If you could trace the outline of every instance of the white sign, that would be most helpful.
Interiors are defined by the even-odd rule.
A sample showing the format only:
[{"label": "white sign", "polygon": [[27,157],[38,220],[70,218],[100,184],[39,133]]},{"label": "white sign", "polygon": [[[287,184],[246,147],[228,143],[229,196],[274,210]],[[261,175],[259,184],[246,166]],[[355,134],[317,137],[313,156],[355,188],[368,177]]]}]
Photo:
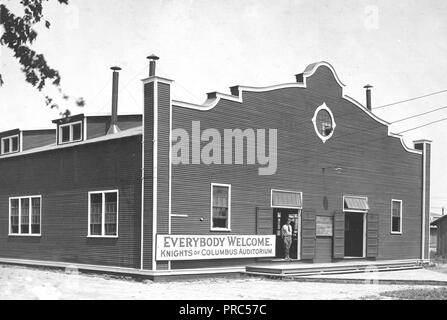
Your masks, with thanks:
[{"label": "white sign", "polygon": [[267,257],[273,257],[276,255],[275,248],[276,240],[275,235],[157,235],[156,250],[156,261],[183,260],[217,259],[240,258]]}]

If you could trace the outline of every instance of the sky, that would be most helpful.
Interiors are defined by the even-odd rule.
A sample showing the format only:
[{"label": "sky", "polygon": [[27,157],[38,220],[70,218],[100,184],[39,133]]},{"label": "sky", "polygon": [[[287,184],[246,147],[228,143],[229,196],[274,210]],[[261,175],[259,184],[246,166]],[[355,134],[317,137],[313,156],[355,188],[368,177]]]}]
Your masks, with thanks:
[{"label": "sky", "polygon": [[[234,85],[265,86],[295,81],[294,75],[303,71],[310,63],[327,60],[334,68],[345,87],[346,94],[364,103],[364,84],[371,84],[373,108],[447,89],[447,4],[446,0],[418,1],[410,0],[380,1],[328,0],[322,1],[290,0],[71,0],[68,7],[51,0],[44,7],[45,18],[51,22],[51,28],[37,27],[38,37],[32,48],[44,54],[49,64],[61,73],[63,91],[73,97],[84,97],[86,106],[80,109],[73,104],[61,105],[74,113],[109,113],[111,103],[111,66],[120,65],[119,113],[142,113],[142,80],[148,75],[148,64],[145,57],[151,54],[159,55],[156,74],[174,80],[173,99],[197,103],[205,101],[207,92],[217,91],[229,94],[229,87]],[[50,121],[59,117],[58,111],[45,107],[44,96],[55,92],[50,88],[41,93],[25,82],[18,63],[8,49],[0,47],[0,68],[5,84],[0,90],[0,131],[16,128],[45,128],[53,126]],[[432,152],[431,210],[438,213],[444,205],[447,209],[447,173],[444,162],[447,157],[447,136],[443,130],[447,125],[447,120],[404,133],[404,140],[409,147],[418,139],[433,139]],[[447,106],[447,92],[375,110],[376,115],[389,122],[438,108]],[[391,125],[391,131],[396,133],[447,117],[447,108],[423,116]],[[19,0],[1,0],[17,13]]]}]

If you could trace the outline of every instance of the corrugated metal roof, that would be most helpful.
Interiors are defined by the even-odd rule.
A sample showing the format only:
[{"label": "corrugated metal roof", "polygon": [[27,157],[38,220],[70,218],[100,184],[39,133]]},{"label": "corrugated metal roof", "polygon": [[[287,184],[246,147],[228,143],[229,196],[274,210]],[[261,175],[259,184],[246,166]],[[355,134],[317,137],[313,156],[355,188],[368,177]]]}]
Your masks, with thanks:
[{"label": "corrugated metal roof", "polygon": [[15,157],[47,151],[60,149],[71,148],[82,145],[118,139],[142,134],[142,126],[141,126],[130,129],[121,131],[117,133],[110,134],[87,140],[78,142],[64,144],[58,145],[55,143],[41,147],[30,149],[22,152],[0,156],[0,160],[2,159]]}]

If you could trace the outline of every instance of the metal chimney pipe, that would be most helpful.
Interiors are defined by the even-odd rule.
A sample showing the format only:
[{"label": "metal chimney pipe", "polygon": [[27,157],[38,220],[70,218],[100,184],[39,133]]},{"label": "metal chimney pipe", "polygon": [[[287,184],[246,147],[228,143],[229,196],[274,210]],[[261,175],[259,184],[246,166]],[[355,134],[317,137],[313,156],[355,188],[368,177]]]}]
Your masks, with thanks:
[{"label": "metal chimney pipe", "polygon": [[111,70],[113,70],[113,74],[112,95],[112,109],[110,126],[108,131],[107,134],[120,132],[120,130],[117,124],[117,119],[118,97],[118,89],[119,75],[118,71],[122,69],[121,68],[116,66],[115,67],[111,67]]},{"label": "metal chimney pipe", "polygon": [[369,111],[373,110],[372,109],[371,94],[371,88],[374,87],[368,84],[363,87],[366,89],[366,106]]},{"label": "metal chimney pipe", "polygon": [[153,54],[149,56],[146,58],[150,60],[149,69],[149,77],[155,76],[156,66],[156,60],[159,60],[159,57]]}]

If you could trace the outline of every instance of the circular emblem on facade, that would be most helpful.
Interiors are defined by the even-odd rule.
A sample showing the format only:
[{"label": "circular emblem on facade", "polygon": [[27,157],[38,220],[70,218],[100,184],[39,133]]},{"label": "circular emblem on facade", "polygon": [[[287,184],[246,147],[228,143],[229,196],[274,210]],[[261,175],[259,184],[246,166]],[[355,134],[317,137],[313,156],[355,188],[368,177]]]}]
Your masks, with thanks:
[{"label": "circular emblem on facade", "polygon": [[334,120],[334,117],[331,111],[324,102],[323,104],[318,107],[315,111],[314,115],[312,119],[315,131],[324,144],[328,139],[332,137],[336,124]]}]

